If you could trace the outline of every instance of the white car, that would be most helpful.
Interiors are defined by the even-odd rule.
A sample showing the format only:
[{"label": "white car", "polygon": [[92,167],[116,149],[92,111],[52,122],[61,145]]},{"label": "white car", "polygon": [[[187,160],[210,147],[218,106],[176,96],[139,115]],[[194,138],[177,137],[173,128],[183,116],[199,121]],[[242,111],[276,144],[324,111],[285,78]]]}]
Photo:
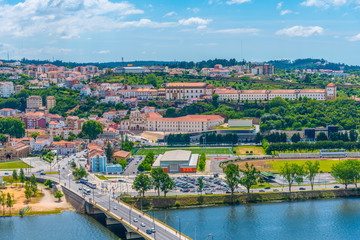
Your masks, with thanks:
[{"label": "white car", "polygon": [[115,210],[117,210],[117,207],[115,206],[112,208]]},{"label": "white car", "polygon": [[133,219],[134,222],[138,222],[138,219],[136,218]]},{"label": "white car", "polygon": [[145,223],[141,223],[141,226],[144,227],[146,226]]}]

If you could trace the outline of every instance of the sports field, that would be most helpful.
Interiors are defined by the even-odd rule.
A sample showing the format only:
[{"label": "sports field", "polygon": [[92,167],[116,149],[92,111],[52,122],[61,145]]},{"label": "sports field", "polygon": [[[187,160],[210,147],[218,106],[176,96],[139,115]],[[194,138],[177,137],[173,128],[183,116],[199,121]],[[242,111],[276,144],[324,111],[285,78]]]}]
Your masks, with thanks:
[{"label": "sports field", "polygon": [[[253,164],[255,167],[261,171],[278,172],[283,165],[287,163],[292,164],[290,163],[295,163],[299,165],[303,165],[306,161],[310,161],[313,162],[317,160],[256,160],[254,161],[248,161],[249,164]],[[325,172],[331,172],[331,168],[333,164],[337,163],[340,161],[344,161],[336,159],[332,160],[320,160],[319,158],[320,167],[320,171]],[[245,162],[240,162],[242,163],[239,163],[240,168],[244,168],[245,164]]]},{"label": "sports field", "polygon": [[14,161],[0,162],[0,169],[8,170],[24,168],[29,168],[30,166],[24,162],[19,160],[20,161]]},{"label": "sports field", "polygon": [[236,153],[236,155],[250,155],[248,154],[252,151],[253,152],[252,155],[266,155],[266,154],[263,148],[259,146],[237,146],[239,147],[235,147],[234,150]]},{"label": "sports field", "polygon": [[162,154],[167,151],[176,150],[185,150],[190,151],[194,154],[199,154],[204,153],[207,155],[227,155],[232,154],[232,150],[231,147],[226,148],[222,147],[218,148],[212,148],[192,147],[185,148],[165,147],[167,148],[162,147],[160,148],[149,148],[141,149],[134,155],[146,155],[150,152],[153,152],[155,155]]}]

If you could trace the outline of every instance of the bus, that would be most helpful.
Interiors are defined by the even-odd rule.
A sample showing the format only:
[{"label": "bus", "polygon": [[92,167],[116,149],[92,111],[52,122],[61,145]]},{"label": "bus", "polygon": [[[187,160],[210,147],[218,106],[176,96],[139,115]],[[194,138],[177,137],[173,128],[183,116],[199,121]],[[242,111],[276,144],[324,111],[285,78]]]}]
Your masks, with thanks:
[{"label": "bus", "polygon": [[91,188],[94,189],[96,189],[96,184],[91,182],[88,182],[86,185]]},{"label": "bus", "polygon": [[86,195],[90,195],[91,191],[90,189],[84,188],[83,189],[83,193]]},{"label": "bus", "polygon": [[88,181],[86,178],[81,178],[80,183],[87,185]]}]

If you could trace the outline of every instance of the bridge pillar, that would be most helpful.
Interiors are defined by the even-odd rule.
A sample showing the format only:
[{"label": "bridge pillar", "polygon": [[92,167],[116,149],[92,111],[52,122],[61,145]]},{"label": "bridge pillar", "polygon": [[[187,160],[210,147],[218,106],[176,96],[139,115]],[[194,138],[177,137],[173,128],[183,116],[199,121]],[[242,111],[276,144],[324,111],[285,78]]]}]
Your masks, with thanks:
[{"label": "bridge pillar", "polygon": [[86,213],[90,215],[99,214],[103,213],[104,212],[90,203],[89,202],[85,202],[85,209]]}]

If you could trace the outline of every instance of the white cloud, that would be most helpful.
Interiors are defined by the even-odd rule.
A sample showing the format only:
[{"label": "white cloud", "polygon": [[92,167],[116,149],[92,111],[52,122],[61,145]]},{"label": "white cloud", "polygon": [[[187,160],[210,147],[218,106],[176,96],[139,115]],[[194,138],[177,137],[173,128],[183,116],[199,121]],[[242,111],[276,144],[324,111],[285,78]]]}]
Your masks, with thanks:
[{"label": "white cloud", "polygon": [[293,12],[290,10],[283,10],[279,13],[282,15],[290,14]]},{"label": "white cloud", "polygon": [[280,30],[276,32],[276,34],[281,35],[286,35],[292,37],[308,37],[314,35],[319,35],[323,34],[324,29],[322,27],[316,26],[311,26],[307,27],[301,26],[294,26],[290,28],[285,28]]},{"label": "white cloud", "polygon": [[260,30],[261,29],[251,28],[235,28],[233,29],[222,29],[213,31],[211,32],[216,33],[233,34],[255,34],[259,32]]},{"label": "white cloud", "polygon": [[348,40],[353,42],[356,41],[360,41],[360,33],[354,36],[346,38],[348,39]]},{"label": "white cloud", "polygon": [[94,53],[101,54],[107,54],[111,52],[108,50],[101,50]]},{"label": "white cloud", "polygon": [[338,6],[336,7],[342,6],[348,3],[350,1],[346,0],[306,0],[302,2],[301,5],[309,7],[317,7],[328,8],[332,6]]},{"label": "white cloud", "polygon": [[187,26],[194,25],[198,25],[198,29],[202,29],[206,28],[206,26],[213,20],[209,19],[205,19],[197,17],[193,17],[186,19],[182,19],[177,22],[181,25]]},{"label": "white cloud", "polygon": [[283,4],[283,2],[279,2],[277,5],[277,9],[281,9]]},{"label": "white cloud", "polygon": [[226,4],[230,5],[237,4],[241,4],[252,1],[250,0],[229,0],[231,1],[227,1]]},{"label": "white cloud", "polygon": [[195,13],[197,13],[201,10],[198,8],[187,8],[187,10]]},{"label": "white cloud", "polygon": [[173,16],[177,14],[175,11],[172,11],[167,13],[162,17],[169,17]]}]

